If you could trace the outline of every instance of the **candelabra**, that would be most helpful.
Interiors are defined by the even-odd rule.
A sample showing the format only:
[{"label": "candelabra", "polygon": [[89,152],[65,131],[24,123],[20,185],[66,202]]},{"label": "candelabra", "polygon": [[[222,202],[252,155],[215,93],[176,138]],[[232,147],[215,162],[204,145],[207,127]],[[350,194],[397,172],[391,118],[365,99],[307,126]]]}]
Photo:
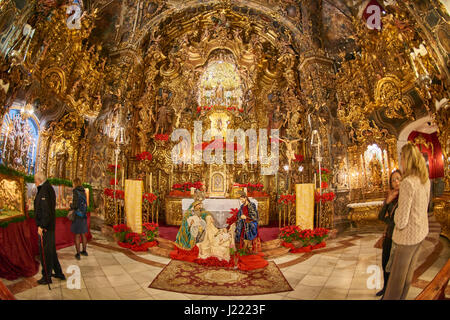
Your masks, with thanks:
[{"label": "candelabra", "polygon": [[114,139],[116,145],[115,152],[115,159],[114,188],[114,208],[115,212],[116,224],[118,223],[117,218],[118,217],[117,212],[117,193],[116,195],[118,182],[117,179],[117,174],[118,158],[120,154],[121,150],[121,148],[124,144],[124,128],[120,127]]},{"label": "candelabra", "polygon": [[[321,146],[321,142],[319,134],[317,130],[313,130],[312,133],[311,142],[311,146],[317,148],[315,154],[315,160],[318,164],[319,182],[319,197],[318,212],[317,216],[316,225],[319,226],[319,217],[321,216],[322,204],[321,206],[322,186],[321,166],[322,158],[320,148]],[[317,186],[317,182],[316,173],[314,173],[314,181],[315,189]]]}]

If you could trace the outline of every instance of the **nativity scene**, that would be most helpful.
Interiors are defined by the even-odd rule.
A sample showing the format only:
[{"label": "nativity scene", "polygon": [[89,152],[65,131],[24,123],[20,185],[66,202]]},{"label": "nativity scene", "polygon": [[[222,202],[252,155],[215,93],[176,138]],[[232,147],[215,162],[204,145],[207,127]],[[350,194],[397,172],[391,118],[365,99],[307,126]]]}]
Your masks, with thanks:
[{"label": "nativity scene", "polygon": [[446,1],[320,0],[38,0],[0,0],[0,300],[74,300],[173,300],[233,299],[238,300],[448,300],[450,213],[449,10]]}]

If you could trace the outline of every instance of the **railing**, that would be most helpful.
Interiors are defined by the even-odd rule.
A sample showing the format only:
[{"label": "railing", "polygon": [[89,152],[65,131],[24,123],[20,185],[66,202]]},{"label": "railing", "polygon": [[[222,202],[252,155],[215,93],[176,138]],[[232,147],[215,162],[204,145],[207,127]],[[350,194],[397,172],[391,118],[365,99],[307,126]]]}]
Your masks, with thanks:
[{"label": "railing", "polygon": [[447,287],[449,281],[450,275],[450,258],[445,265],[438,273],[434,278],[425,288],[414,300],[450,300],[445,298],[445,291]]}]

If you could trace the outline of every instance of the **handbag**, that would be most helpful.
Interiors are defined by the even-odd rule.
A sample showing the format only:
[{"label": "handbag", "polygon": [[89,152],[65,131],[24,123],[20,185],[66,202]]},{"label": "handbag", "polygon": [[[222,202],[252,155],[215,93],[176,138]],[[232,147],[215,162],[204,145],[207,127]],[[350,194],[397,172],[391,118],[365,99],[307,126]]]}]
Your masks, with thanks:
[{"label": "handbag", "polygon": [[73,222],[75,219],[75,212],[74,210],[70,210],[68,214],[67,213],[67,218],[71,221]]}]

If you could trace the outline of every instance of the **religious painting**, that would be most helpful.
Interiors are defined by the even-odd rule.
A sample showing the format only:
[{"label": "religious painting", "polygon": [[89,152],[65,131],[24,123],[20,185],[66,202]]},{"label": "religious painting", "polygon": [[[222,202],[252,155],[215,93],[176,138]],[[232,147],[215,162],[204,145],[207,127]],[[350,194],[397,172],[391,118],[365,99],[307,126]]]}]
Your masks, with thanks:
[{"label": "religious painting", "polygon": [[11,177],[4,175],[0,175],[0,220],[22,215],[24,214],[24,202],[23,193],[24,181],[22,177]]},{"label": "religious painting", "polygon": [[60,185],[58,186],[53,186],[54,189],[56,194],[56,209],[65,210],[70,209],[70,205],[72,201],[72,195],[73,197],[72,188],[67,186]]},{"label": "religious painting", "polygon": [[26,207],[28,211],[33,210],[34,210],[34,200],[36,196],[37,192],[37,188],[35,184],[33,183],[26,183],[26,195],[25,193],[26,201]]},{"label": "religious painting", "polygon": [[4,164],[16,170],[29,174],[35,174],[35,165],[37,152],[36,147],[38,143],[39,128],[38,121],[34,115],[30,111],[27,107],[20,109],[17,107],[11,108],[11,109],[4,117],[0,133],[0,152],[0,163]]}]

